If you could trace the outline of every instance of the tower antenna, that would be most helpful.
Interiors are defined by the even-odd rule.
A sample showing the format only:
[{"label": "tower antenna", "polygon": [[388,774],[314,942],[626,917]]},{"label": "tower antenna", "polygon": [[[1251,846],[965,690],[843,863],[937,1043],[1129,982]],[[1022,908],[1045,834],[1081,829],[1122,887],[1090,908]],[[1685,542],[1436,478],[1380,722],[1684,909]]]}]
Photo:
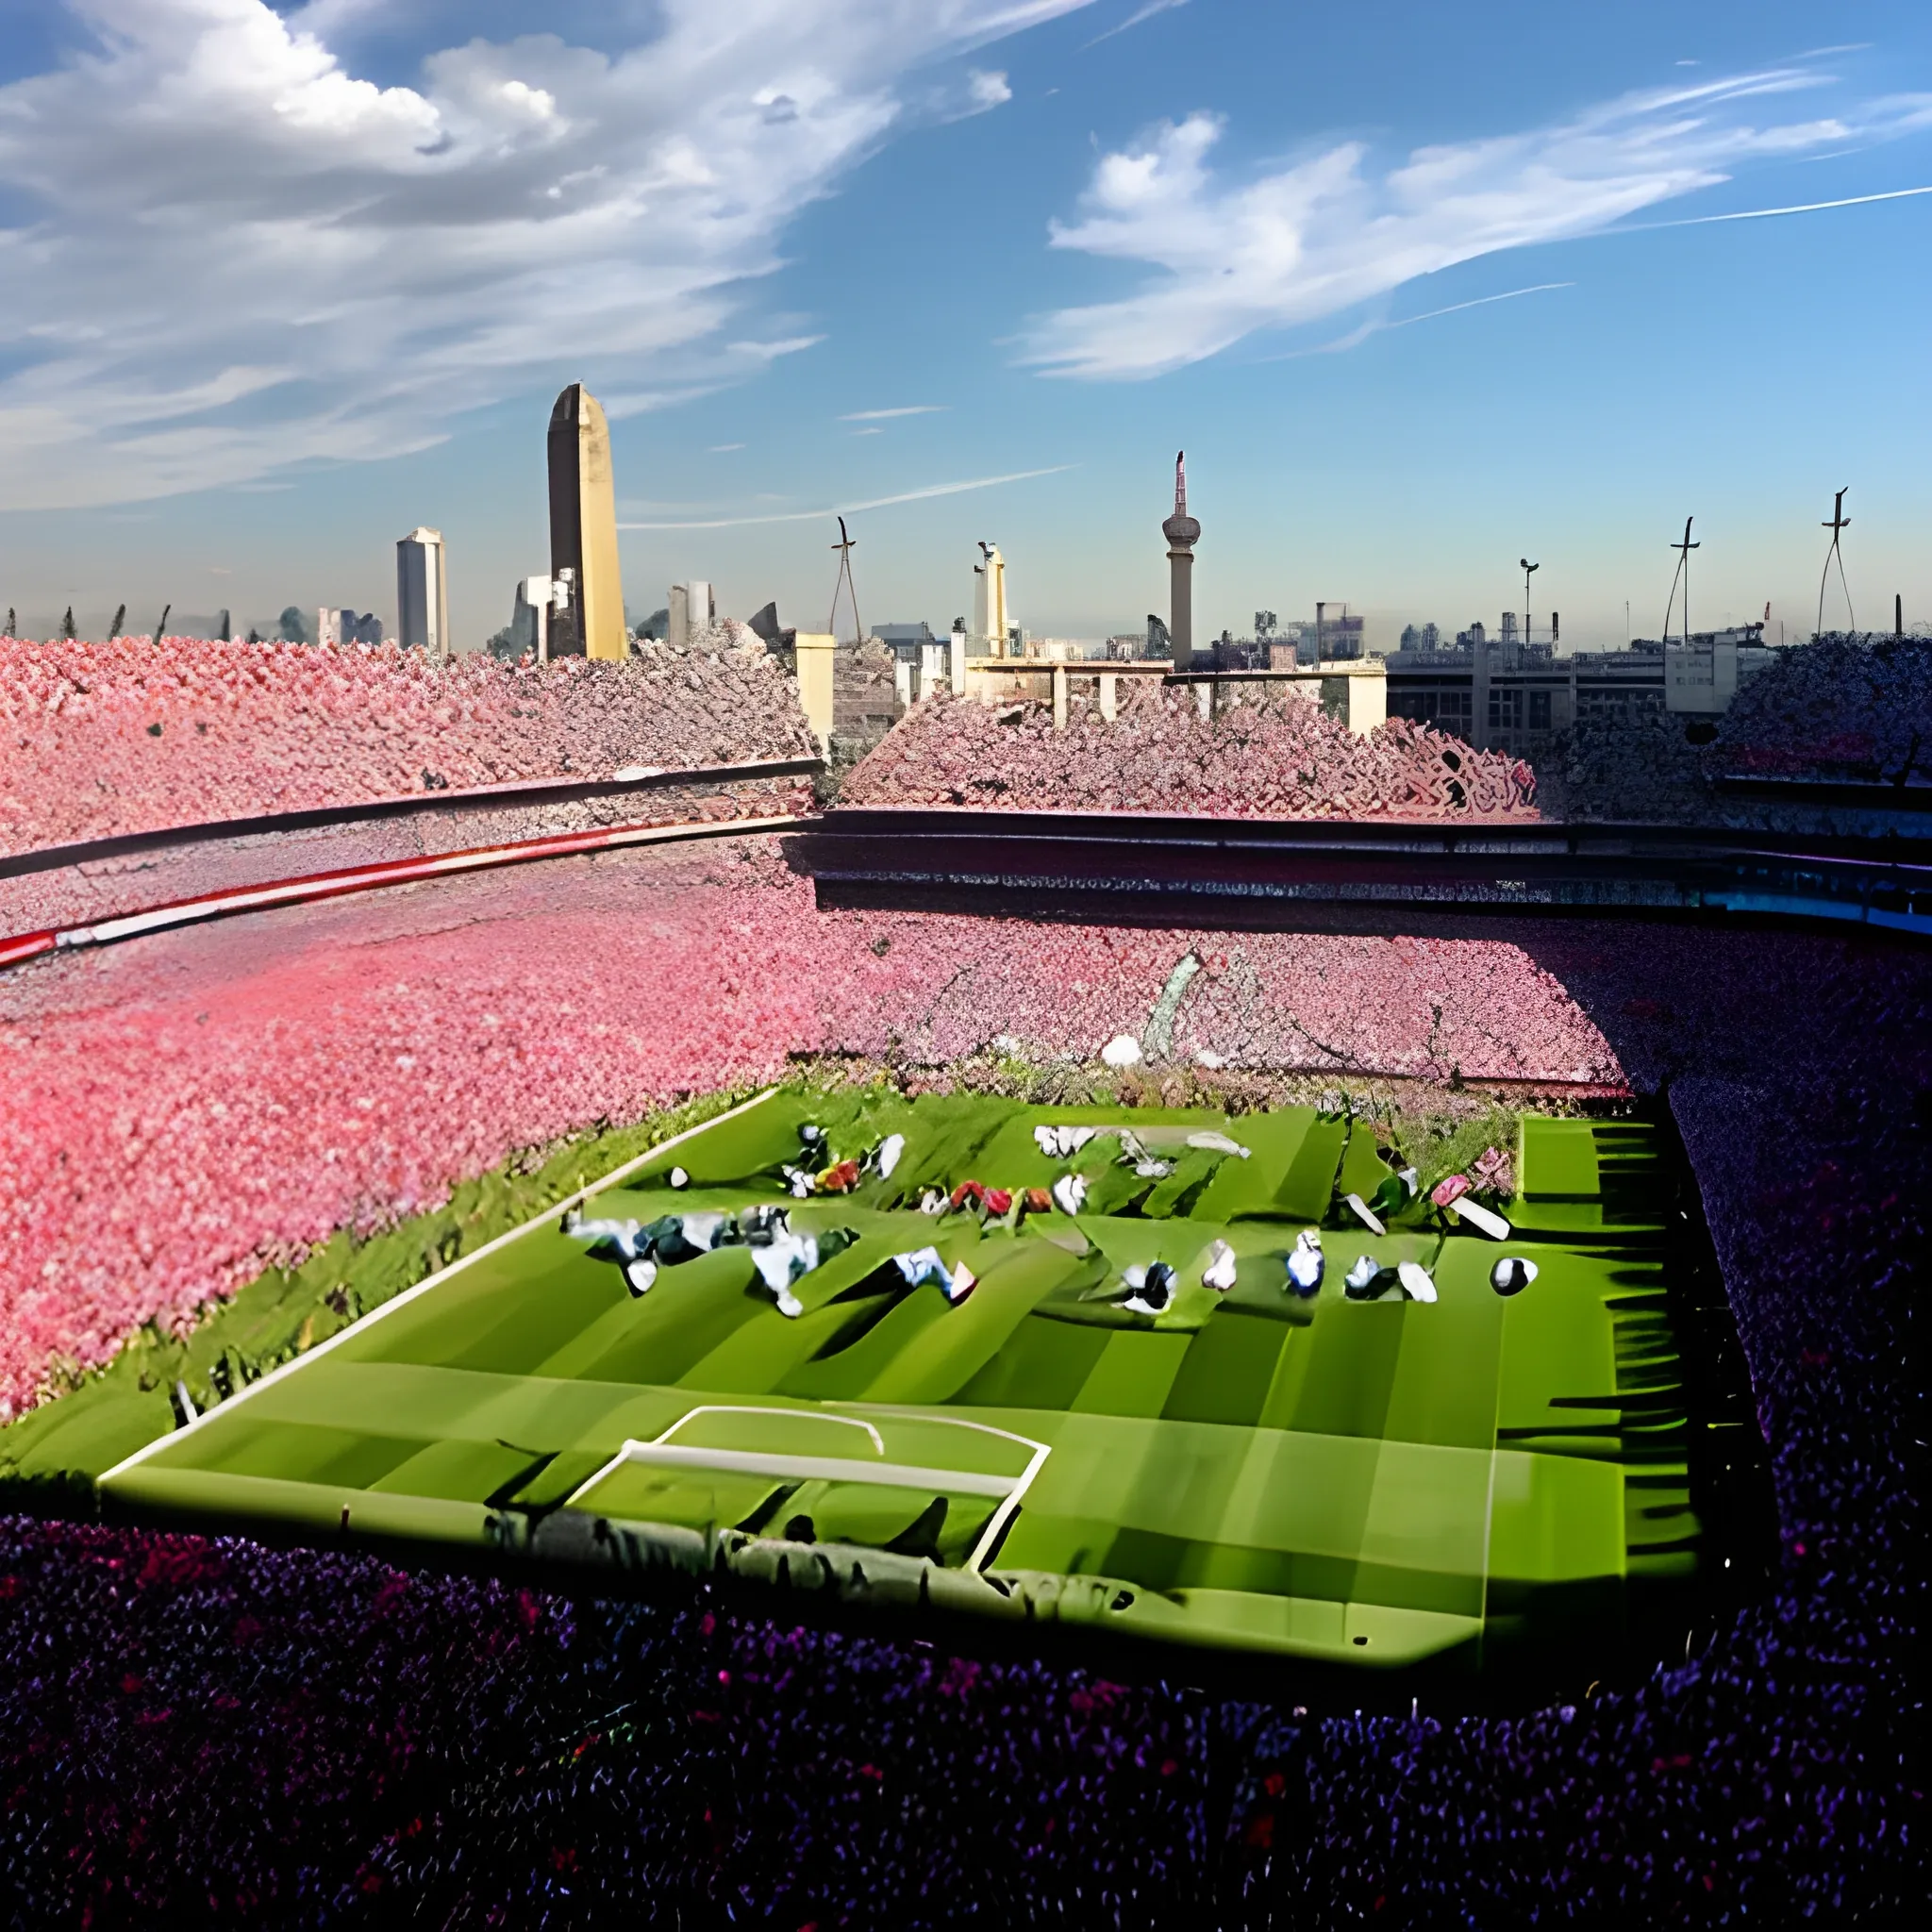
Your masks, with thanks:
[{"label": "tower antenna", "polygon": [[1171,571],[1171,603],[1169,625],[1174,671],[1180,673],[1191,669],[1192,648],[1191,575],[1193,543],[1201,537],[1201,525],[1188,511],[1184,452],[1176,455],[1174,512],[1160,526],[1168,541]]},{"label": "tower antenna", "polygon": [[856,591],[850,562],[850,555],[858,541],[849,537],[844,518],[840,515],[841,542],[830,547],[840,555],[841,559],[827,628],[836,640],[836,615],[839,593],[841,587],[847,591],[854,614],[855,642],[862,642],[864,635],[857,603]]},{"label": "tower antenna", "polygon": [[1679,553],[1679,559],[1667,606],[1663,626],[1663,641],[1667,642],[1670,612],[1676,599],[1678,582],[1681,577],[1683,587],[1683,618],[1685,645],[1689,647],[1690,638],[1688,608],[1688,554],[1702,544],[1690,541],[1690,530],[1694,518],[1687,516],[1683,541],[1669,546]]},{"label": "tower antenna", "polygon": [[1848,628],[1856,627],[1849,590],[1844,572],[1840,541],[1842,530],[1849,527],[1850,520],[1842,515],[1842,501],[1848,487],[1837,491],[1833,520],[1820,525],[1833,533],[1822,575],[1817,630],[1821,635],[1823,628],[1823,608],[1825,588],[1832,560],[1838,560],[1847,604]]}]

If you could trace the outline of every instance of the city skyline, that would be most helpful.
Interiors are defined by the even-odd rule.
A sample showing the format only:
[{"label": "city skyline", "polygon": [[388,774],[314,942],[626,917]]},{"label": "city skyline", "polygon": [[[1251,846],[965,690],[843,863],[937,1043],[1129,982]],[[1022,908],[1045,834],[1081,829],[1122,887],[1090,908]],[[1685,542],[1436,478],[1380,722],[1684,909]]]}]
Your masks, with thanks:
[{"label": "city skyline", "polygon": [[[1709,8],[1692,26],[1646,5],[1586,27],[1505,6],[1453,29],[1424,9],[1389,6],[1355,22],[1215,0],[1151,9],[1058,0],[895,8],[813,0],[759,52],[736,40],[700,58],[695,8],[673,0],[655,32],[624,9],[311,5],[275,15],[251,0],[38,0],[0,28],[0,253],[21,295],[0,379],[0,443],[14,458],[0,530],[0,600],[46,629],[69,604],[149,625],[163,603],[250,620],[333,600],[390,614],[396,535],[427,524],[447,537],[453,641],[472,648],[508,620],[514,581],[545,566],[542,420],[558,385],[582,379],[609,408],[626,602],[644,616],[677,580],[706,578],[736,617],[775,597],[785,622],[817,628],[830,606],[835,512],[853,522],[865,609],[941,628],[967,610],[977,541],[1000,543],[1015,620],[1041,633],[1102,637],[1166,608],[1160,522],[1179,445],[1206,532],[1194,577],[1197,636],[1346,600],[1391,646],[1405,622],[1457,629],[1521,603],[1520,553],[1544,560],[1536,593],[1584,648],[1658,631],[1683,516],[1703,539],[1692,623],[1812,624],[1832,494],[1849,482],[1846,565],[1861,625],[1932,618],[1931,490],[1915,463],[1929,393],[1917,331],[1932,249],[1932,32],[1908,7],[1857,8],[1845,46],[1815,49],[1795,6]],[[407,249],[352,236],[334,258],[310,247],[342,182],[305,144],[347,134]],[[181,260],[153,261],[111,193],[112,167],[141,169]],[[458,287],[457,242],[490,255],[510,230],[543,237],[540,268]],[[677,77],[693,90],[649,141],[620,136],[621,116]],[[815,99],[779,84],[821,36],[844,34]],[[276,242],[238,282],[221,244],[268,218]],[[230,147],[263,157],[260,184],[237,190]],[[381,320],[402,299],[425,303],[423,336]],[[211,48],[228,62],[224,92],[193,92]],[[120,125],[135,91],[157,104],[139,130]],[[646,189],[672,212],[625,228]]]}]

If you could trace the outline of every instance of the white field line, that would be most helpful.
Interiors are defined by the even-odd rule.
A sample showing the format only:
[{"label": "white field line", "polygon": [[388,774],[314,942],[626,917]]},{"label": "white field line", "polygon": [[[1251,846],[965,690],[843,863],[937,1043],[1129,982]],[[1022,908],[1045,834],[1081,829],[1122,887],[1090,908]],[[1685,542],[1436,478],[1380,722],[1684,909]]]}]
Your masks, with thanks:
[{"label": "white field line", "polygon": [[[1010,1494],[1022,1477],[949,1470],[938,1467],[849,1458],[695,1447],[642,1441],[631,1439],[614,1460],[616,1467],[628,1465],[733,1473],[801,1481],[821,1480],[1004,1498]],[[569,1500],[576,1502],[581,1490]]]},{"label": "white field line", "polygon": [[442,1268],[320,1343],[203,1413],[184,1427],[163,1434],[125,1458],[98,1479],[104,1487],[165,1446],[176,1443],[217,1418],[232,1414],[239,1404],[311,1363],[484,1258],[546,1224],[620,1181],[664,1152],[724,1121],[734,1119],[765,1103],[779,1090],[771,1088],[731,1109],[656,1145],[524,1223]]},{"label": "white field line", "polygon": [[[686,1412],[649,1444],[632,1439],[565,1500],[564,1507],[575,1507],[626,1464],[707,1468],[784,1477],[877,1483],[884,1486],[944,1491],[1003,1498],[982,1531],[968,1559],[969,1569],[982,1571],[1004,1528],[1051,1453],[1051,1445],[995,1425],[963,1418],[940,1417],[919,1409],[909,1411],[921,1421],[976,1431],[1019,1444],[1032,1452],[1025,1470],[1016,1476],[987,1475],[919,1466],[718,1450],[691,1450],[669,1445],[669,1438],[687,1422],[707,1413],[770,1414],[791,1419],[815,1411],[748,1405],[704,1405]],[[873,1424],[828,1410],[818,1411],[819,1418],[866,1429],[883,1457],[884,1447]],[[854,1404],[884,1415],[908,1413],[894,1405]]]}]

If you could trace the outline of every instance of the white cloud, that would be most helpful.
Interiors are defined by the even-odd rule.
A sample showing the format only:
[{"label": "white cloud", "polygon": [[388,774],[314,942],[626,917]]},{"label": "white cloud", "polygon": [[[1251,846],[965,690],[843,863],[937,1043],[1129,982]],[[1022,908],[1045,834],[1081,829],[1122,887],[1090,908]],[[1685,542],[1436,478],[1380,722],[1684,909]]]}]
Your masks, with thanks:
[{"label": "white cloud", "polygon": [[842,415],[837,419],[845,422],[874,422],[904,418],[931,413],[944,412],[950,406],[926,405],[923,406],[904,406],[857,411]]},{"label": "white cloud", "polygon": [[[295,462],[390,456],[438,441],[459,413],[580,375],[635,410],[740,379],[816,338],[758,341],[744,323],[745,283],[776,268],[785,226],[895,130],[908,76],[1090,2],[1083,0],[657,0],[648,39],[610,56],[540,32],[501,44],[479,40],[429,54],[416,86],[381,87],[352,74],[328,39],[377,9],[367,0],[319,0],[287,19],[258,0],[65,0],[90,42],[55,71],[0,86],[0,184],[21,225],[0,229],[0,352],[13,365],[0,384],[0,506],[82,506],[245,481]],[[983,108],[1006,80],[971,69],[961,86]]]},{"label": "white cloud", "polygon": [[942,124],[973,118],[1008,103],[1014,96],[1006,72],[969,67],[939,83],[924,88],[916,98],[917,112],[924,118]]},{"label": "white cloud", "polygon": [[985,111],[1012,100],[1012,91],[1005,72],[971,70],[968,76],[968,94],[975,111]]},{"label": "white cloud", "polygon": [[1224,124],[1205,112],[1160,125],[1134,148],[1105,155],[1096,166],[1077,224],[1053,225],[1053,246],[1154,266],[1161,275],[1124,300],[1059,310],[1042,319],[1026,338],[1025,359],[1053,373],[1103,380],[1151,376],[1214,355],[1257,330],[1313,322],[1383,295],[1417,276],[1499,251],[1599,232],[1636,211],[1726,180],[1736,167],[1814,153],[1857,135],[1869,141],[1932,125],[1932,96],[1901,97],[1868,104],[1847,114],[1785,121],[1755,119],[1761,103],[1829,85],[1828,75],[1795,66],[1626,96],[1549,128],[1419,150],[1378,176],[1361,142],[1341,143],[1242,185],[1223,184],[1208,166]]}]

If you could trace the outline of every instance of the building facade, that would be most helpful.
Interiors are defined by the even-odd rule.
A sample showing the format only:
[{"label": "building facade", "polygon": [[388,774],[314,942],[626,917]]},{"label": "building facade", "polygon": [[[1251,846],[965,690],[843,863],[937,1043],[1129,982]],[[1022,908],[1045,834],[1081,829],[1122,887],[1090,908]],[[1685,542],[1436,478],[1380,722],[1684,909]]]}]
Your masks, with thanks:
[{"label": "building facade", "polygon": [[1771,661],[1774,652],[1761,645],[1761,625],[1722,633],[1693,634],[1688,649],[1639,640],[1625,650],[1557,656],[1550,644],[1490,641],[1476,624],[1474,642],[1460,649],[1400,650],[1386,658],[1389,715],[1431,724],[1476,746],[1531,759],[1549,751],[1557,735],[1579,723],[1722,712],[1741,681]]},{"label": "building facade", "polygon": [[1315,618],[1288,625],[1283,635],[1297,645],[1298,661],[1306,666],[1326,661],[1355,661],[1366,656],[1365,620],[1359,615],[1350,615],[1344,603],[1335,611],[1324,602],[1317,604]]}]

